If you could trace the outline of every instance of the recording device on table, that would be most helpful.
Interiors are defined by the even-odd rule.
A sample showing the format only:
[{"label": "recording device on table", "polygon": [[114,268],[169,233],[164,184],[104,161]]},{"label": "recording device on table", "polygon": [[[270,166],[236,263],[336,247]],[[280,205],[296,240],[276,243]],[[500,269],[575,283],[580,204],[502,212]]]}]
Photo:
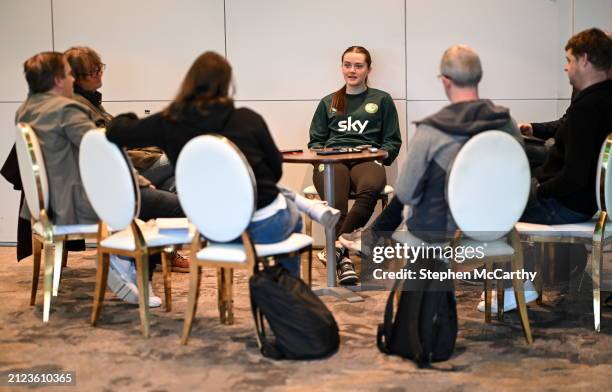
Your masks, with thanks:
[{"label": "recording device on table", "polygon": [[378,151],[378,149],[369,145],[362,145],[355,147],[334,147],[326,150],[322,149],[315,148],[311,149],[316,152],[318,156],[319,155],[333,155],[349,153],[360,153],[367,149],[368,151],[373,153]]}]

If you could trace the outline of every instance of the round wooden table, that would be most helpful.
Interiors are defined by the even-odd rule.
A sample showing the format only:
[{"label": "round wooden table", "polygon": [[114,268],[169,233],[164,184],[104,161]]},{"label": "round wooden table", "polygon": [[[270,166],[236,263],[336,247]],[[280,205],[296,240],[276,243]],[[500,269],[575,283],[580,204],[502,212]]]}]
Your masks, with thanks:
[{"label": "round wooden table", "polygon": [[[363,162],[381,160],[387,157],[388,153],[382,149],[375,152],[370,152],[366,150],[359,153],[346,153],[331,155],[318,155],[316,151],[311,150],[307,150],[302,152],[297,152],[283,153],[283,161],[287,163],[312,164],[316,166],[320,164],[324,164],[324,191],[325,199],[331,207],[335,206],[334,193],[334,174],[332,168],[332,164]],[[325,228],[327,256],[327,284],[328,288],[332,288],[336,287],[336,269],[335,240],[336,236],[335,227]],[[345,298],[351,302],[362,300],[360,296],[358,299]],[[328,293],[343,297],[345,296],[334,291]]]}]

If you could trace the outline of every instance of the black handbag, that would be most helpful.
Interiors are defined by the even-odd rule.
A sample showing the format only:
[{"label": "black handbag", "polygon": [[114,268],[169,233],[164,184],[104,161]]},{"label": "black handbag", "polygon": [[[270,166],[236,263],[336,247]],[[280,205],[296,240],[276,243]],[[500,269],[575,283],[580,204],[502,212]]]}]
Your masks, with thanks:
[{"label": "black handbag", "polygon": [[[322,301],[314,294],[308,285],[298,278],[294,277],[285,269],[279,265],[261,269],[257,267],[255,274],[249,280],[251,305],[256,326],[260,351],[264,356],[275,359],[314,359],[327,357],[336,352],[339,346],[339,332],[337,324],[333,316]],[[272,335],[266,333],[265,322],[269,325]]]}]

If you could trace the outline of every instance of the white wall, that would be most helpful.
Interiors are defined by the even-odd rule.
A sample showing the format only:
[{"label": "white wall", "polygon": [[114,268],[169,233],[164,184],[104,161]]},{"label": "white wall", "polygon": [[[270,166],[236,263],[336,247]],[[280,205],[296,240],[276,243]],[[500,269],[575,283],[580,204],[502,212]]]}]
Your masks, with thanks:
[{"label": "white wall", "polygon": [[[376,2],[369,0],[183,0],[179,2],[160,0],[1,0],[0,5],[0,51],[0,159],[6,156],[13,142],[13,119],[15,110],[28,91],[21,69],[24,59],[42,50],[64,50],[73,45],[85,45],[95,48],[108,66],[104,78],[104,105],[110,113],[133,111],[140,115],[163,108],[174,95],[183,76],[194,58],[204,50],[213,50],[226,55],[234,68],[237,106],[250,106],[264,116],[280,148],[305,147],[310,120],[318,99],[341,86],[340,54],[347,47],[356,43],[368,47],[374,56],[370,85],[390,92],[398,109],[403,139],[406,145],[413,130],[412,122],[444,106],[447,102],[437,79],[439,59],[444,49],[455,43],[467,43],[480,53],[484,68],[481,95],[509,107],[517,121],[533,121],[553,119],[565,111],[571,91],[563,70],[563,46],[572,33],[593,26],[612,30],[612,0],[383,0]],[[14,242],[18,196],[5,181],[0,181],[0,242]],[[298,190],[311,183],[311,168],[286,164],[282,183]],[[392,184],[406,154],[403,150],[396,163],[386,171]]]}]

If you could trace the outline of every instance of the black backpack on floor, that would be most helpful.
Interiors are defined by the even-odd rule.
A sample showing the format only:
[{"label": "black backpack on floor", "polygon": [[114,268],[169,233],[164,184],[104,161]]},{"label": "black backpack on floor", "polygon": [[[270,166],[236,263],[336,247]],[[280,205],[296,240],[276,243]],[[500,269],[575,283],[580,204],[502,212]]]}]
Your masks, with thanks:
[{"label": "black backpack on floor", "polygon": [[[312,291],[308,285],[298,278],[294,277],[285,269],[279,265],[275,265],[256,272],[250,279],[249,285],[252,310],[256,326],[260,351],[264,356],[275,359],[315,359],[327,357],[336,352],[339,346],[339,331],[334,317],[324,304]],[[274,336],[267,336],[264,321],[268,324]]]},{"label": "black backpack on floor", "polygon": [[[419,279],[397,281],[389,295],[386,306],[383,324],[379,324],[377,336],[377,344],[380,351],[387,354],[394,354],[413,360],[420,366],[424,366],[432,362],[443,361],[449,359],[454,350],[458,327],[456,305],[452,281],[427,280]],[[438,271],[446,268],[442,262],[432,260],[420,262],[421,267],[433,271]],[[395,296],[399,297],[395,317],[393,317]],[[417,277],[421,276],[417,268]]]}]

